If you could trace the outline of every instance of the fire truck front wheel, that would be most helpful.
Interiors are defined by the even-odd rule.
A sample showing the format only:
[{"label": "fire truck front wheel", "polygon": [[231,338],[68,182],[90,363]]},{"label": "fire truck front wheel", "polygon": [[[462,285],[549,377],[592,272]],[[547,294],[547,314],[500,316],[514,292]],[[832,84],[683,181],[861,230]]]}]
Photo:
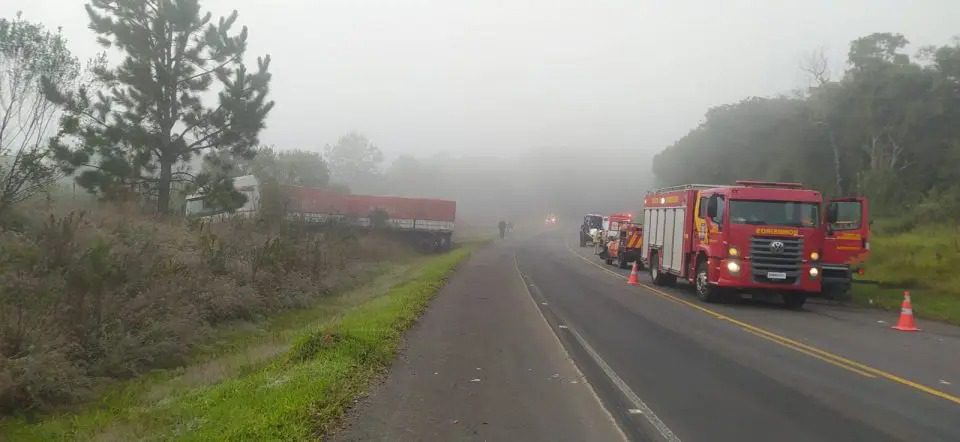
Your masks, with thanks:
[{"label": "fire truck front wheel", "polygon": [[717,302],[721,297],[721,289],[717,286],[709,283],[707,261],[701,258],[698,262],[695,283],[696,295],[702,300],[706,302]]}]

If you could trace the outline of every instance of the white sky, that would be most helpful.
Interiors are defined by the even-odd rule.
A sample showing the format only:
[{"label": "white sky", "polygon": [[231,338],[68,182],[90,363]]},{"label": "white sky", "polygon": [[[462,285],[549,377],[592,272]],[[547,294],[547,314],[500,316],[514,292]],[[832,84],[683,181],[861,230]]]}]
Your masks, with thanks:
[{"label": "white sky", "polygon": [[[201,0],[204,7],[216,16],[239,10],[239,23],[250,27],[248,62],[267,52],[273,57],[272,98],[278,103],[260,140],[284,148],[319,149],[352,129],[365,133],[390,156],[402,153],[420,155],[441,152],[500,155],[539,146],[627,148],[654,152],[666,147],[697,124],[707,108],[751,96],[784,93],[807,85],[798,67],[802,55],[819,46],[827,46],[837,74],[842,71],[848,42],[873,32],[901,32],[915,45],[944,44],[960,32],[960,0],[700,0],[576,0],[501,1],[413,0],[383,1],[349,0]],[[61,26],[77,56],[87,57],[98,51],[81,0],[1,0],[0,16],[10,17],[20,9],[28,21],[40,21],[50,28]]]}]

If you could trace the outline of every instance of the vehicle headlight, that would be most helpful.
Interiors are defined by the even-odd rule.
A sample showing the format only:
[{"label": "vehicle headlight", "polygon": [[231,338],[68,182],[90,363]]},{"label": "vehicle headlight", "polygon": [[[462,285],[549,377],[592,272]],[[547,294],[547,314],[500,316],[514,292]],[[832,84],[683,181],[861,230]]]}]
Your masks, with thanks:
[{"label": "vehicle headlight", "polygon": [[731,257],[737,257],[739,256],[739,252],[737,248],[735,247],[730,247],[728,250],[728,255]]},{"label": "vehicle headlight", "polygon": [[810,259],[813,261],[818,261],[820,258],[819,252],[815,251],[810,253]]},{"label": "vehicle headlight", "polygon": [[735,261],[730,261],[727,263],[727,267],[728,271],[732,274],[736,274],[739,273],[741,269],[739,263]]},{"label": "vehicle headlight", "polygon": [[819,274],[819,272],[818,268],[814,267],[811,267],[809,270],[809,274],[811,278],[817,278]]}]

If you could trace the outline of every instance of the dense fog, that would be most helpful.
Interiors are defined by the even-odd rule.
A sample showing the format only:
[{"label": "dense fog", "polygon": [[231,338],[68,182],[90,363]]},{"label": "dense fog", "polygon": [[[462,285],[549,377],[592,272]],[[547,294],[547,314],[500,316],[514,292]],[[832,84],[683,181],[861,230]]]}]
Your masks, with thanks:
[{"label": "dense fog", "polygon": [[[279,151],[301,150],[320,154],[329,169],[330,183],[358,192],[457,199],[461,218],[485,224],[491,220],[638,209],[644,192],[655,183],[652,158],[703,122],[708,109],[750,97],[801,96],[817,82],[804,67],[811,53],[821,54],[826,79],[839,79],[850,66],[847,60],[851,41],[878,32],[904,33],[910,41],[901,50],[912,55],[927,45],[947,45],[957,32],[960,3],[947,0],[914,1],[908,8],[896,0],[764,2],[744,1],[565,1],[477,2],[422,1],[412,2],[358,1],[345,2],[229,0],[207,0],[202,5],[217,18],[238,11],[237,25],[249,28],[248,46],[243,59],[252,70],[258,56],[271,56],[269,99],[275,102],[258,136],[258,144]],[[7,0],[2,7],[5,16],[21,10],[24,18],[61,31],[74,55],[84,61],[101,51],[79,0]],[[355,132],[377,150],[360,172],[337,170],[329,153],[342,137]],[[122,56],[114,47],[106,50],[108,63],[117,63]],[[201,169],[201,152],[185,163],[194,171]],[[673,174],[660,182],[675,182]]]}]

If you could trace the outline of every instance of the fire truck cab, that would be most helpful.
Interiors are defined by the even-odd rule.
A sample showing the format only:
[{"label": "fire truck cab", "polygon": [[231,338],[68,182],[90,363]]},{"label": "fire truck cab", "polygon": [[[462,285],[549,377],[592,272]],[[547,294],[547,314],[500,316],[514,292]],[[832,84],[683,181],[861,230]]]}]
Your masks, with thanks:
[{"label": "fire truck cab", "polygon": [[822,218],[823,198],[819,192],[803,188],[801,184],[739,181],[733,186],[701,185],[678,186],[649,193],[645,200],[644,218],[645,236],[640,259],[649,269],[654,285],[670,284],[680,277],[694,284],[698,297],[711,303],[734,293],[780,294],[786,307],[800,308],[809,296],[821,294],[826,270],[839,281],[845,273],[849,279],[851,257],[865,255],[867,246],[866,202],[858,198],[859,205],[845,205],[846,199],[829,201],[827,223]]},{"label": "fire truck cab", "polygon": [[824,229],[822,275],[823,293],[825,297],[836,298],[848,296],[854,274],[863,274],[865,270],[864,263],[870,251],[869,211],[867,199],[860,197],[834,199],[826,204]]}]

